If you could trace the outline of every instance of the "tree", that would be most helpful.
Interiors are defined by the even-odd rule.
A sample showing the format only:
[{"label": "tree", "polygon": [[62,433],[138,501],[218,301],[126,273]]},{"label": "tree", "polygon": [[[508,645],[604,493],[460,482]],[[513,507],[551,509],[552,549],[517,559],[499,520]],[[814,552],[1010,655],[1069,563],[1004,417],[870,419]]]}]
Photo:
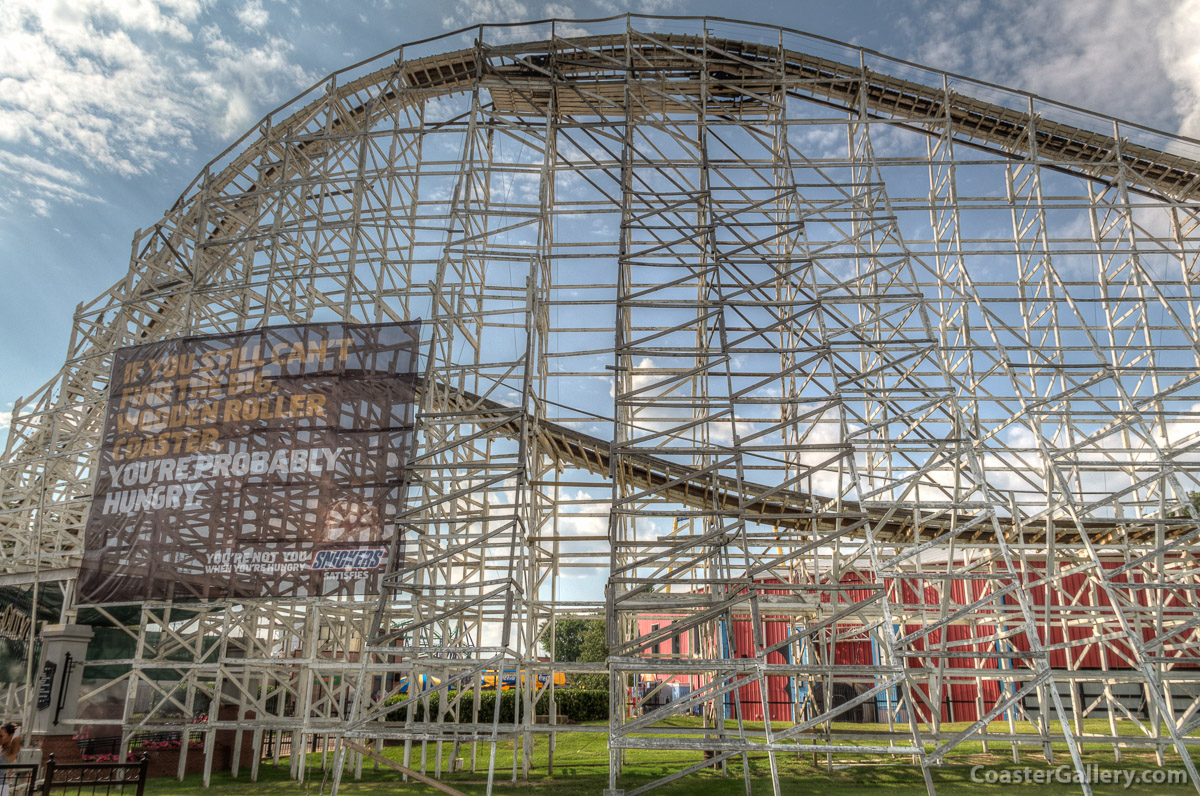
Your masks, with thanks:
[{"label": "tree", "polygon": [[[603,662],[607,659],[609,650],[607,644],[604,620],[589,620],[581,645],[579,662]],[[590,689],[607,689],[609,685],[609,679],[607,675],[599,674],[580,674],[577,678],[577,683],[581,688]]]},{"label": "tree", "polygon": [[581,641],[581,645],[579,661],[584,662],[602,662],[607,659],[608,651],[605,629],[605,623],[601,620],[586,620],[587,626]]},{"label": "tree", "polygon": [[[1200,492],[1188,492],[1188,498],[1191,504],[1199,515],[1200,513]],[[1167,513],[1169,518],[1186,518],[1190,516],[1187,508],[1182,507]]]},{"label": "tree", "polygon": [[[596,620],[587,620],[572,618],[560,618],[555,622],[554,643],[554,660],[562,662],[572,662],[579,661],[583,642],[589,623]],[[551,639],[549,634],[542,634],[540,645],[548,655],[551,651]]]},{"label": "tree", "polygon": [[[555,636],[554,659],[560,662],[604,662],[608,655],[604,621],[569,618],[560,618],[555,623]],[[600,674],[568,675],[568,683],[587,689],[606,689],[608,685],[608,676]],[[548,655],[551,648],[549,634],[543,634],[540,644]]]}]

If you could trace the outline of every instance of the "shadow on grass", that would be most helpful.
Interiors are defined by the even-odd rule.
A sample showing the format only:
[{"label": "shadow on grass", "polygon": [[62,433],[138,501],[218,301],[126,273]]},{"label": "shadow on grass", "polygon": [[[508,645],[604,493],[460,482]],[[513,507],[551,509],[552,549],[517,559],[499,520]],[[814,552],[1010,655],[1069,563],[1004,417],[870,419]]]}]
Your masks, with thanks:
[{"label": "shadow on grass", "polygon": [[[608,748],[603,732],[578,732],[557,735],[554,774],[549,776],[549,742],[546,736],[539,736],[534,744],[529,778],[512,782],[513,744],[498,745],[493,793],[526,796],[574,796],[578,794],[601,794],[608,786]],[[783,794],[923,796],[927,793],[921,771],[906,759],[865,754],[829,769],[824,755],[779,752],[775,757]],[[1022,744],[1022,764],[1012,764],[1009,744],[994,742],[990,754],[984,754],[980,742],[966,742],[952,752],[947,764],[931,769],[938,796],[1065,796],[1082,793],[1078,784],[1050,780],[1045,784],[971,781],[973,765],[987,766],[977,773],[1012,771],[1026,766],[1036,770],[1054,770],[1041,757],[1041,743]],[[236,780],[227,773],[213,773],[211,789],[204,790],[199,774],[182,781],[155,779],[147,784],[146,796],[240,796],[324,796],[331,793],[332,775],[322,768],[322,754],[313,754],[306,757],[306,782],[293,782],[286,758],[279,766],[261,763],[258,782],[250,782],[247,769]],[[741,756],[730,759],[726,772],[704,770],[654,790],[655,796],[745,796]],[[626,791],[686,768],[699,760],[698,754],[675,751],[628,750],[619,786]],[[358,781],[348,769],[339,792],[345,796],[396,794],[444,796],[439,790],[413,782],[404,782],[398,773],[365,760]],[[441,757],[442,771],[449,771],[452,755],[469,766],[473,759],[476,771],[447,774],[442,781],[469,796],[485,795],[490,746],[481,742],[477,747],[444,745]],[[1152,750],[1126,750],[1122,762],[1115,762],[1110,744],[1083,743],[1084,761],[1109,770],[1157,771]],[[1164,785],[1134,784],[1128,790],[1118,783],[1093,785],[1095,796],[1139,794],[1195,795],[1195,788],[1185,783]],[[769,762],[765,752],[748,759],[752,796],[772,795]],[[437,747],[431,743],[424,752],[424,770],[433,775],[437,760]],[[404,758],[402,746],[385,747],[384,754],[400,763]],[[410,762],[413,768],[422,768],[420,746],[413,746]],[[1055,744],[1056,764],[1070,763],[1064,747]],[[1083,728],[1090,733],[1107,732],[1107,722]],[[1168,753],[1167,770],[1182,768],[1177,758]],[[854,730],[875,729],[869,725],[854,725]]]},{"label": "shadow on grass", "polygon": [[[851,766],[828,771],[822,765],[800,764],[792,754],[792,760],[780,765],[780,784],[783,794],[834,796],[850,796],[860,794],[886,794],[890,796],[924,796],[927,792],[919,768],[898,764]],[[250,782],[246,771],[236,780],[227,773],[214,773],[210,789],[204,790],[200,775],[189,776],[183,783],[161,779],[148,782],[146,796],[210,796],[217,794],[268,796],[314,796],[331,793],[331,778],[316,765],[309,770],[309,782],[292,782],[287,765],[261,767],[258,782]],[[544,796],[574,796],[578,794],[600,794],[608,787],[607,771],[599,768],[567,768],[553,778],[542,776],[512,783],[510,770],[498,771],[492,793],[499,795]],[[973,796],[1026,793],[1032,796],[1064,796],[1082,793],[1078,785],[1067,782],[1017,785],[971,781],[972,765],[958,764],[936,768],[933,773],[938,796]],[[730,765],[726,774],[708,770],[676,781],[653,791],[664,796],[744,796],[745,789],[740,762]],[[348,796],[395,794],[445,796],[439,790],[414,782],[403,782],[399,774],[384,770],[374,771],[367,764],[359,781],[348,771],[339,792]],[[1164,796],[1183,796],[1196,793],[1191,785],[1134,785],[1130,789],[1118,784],[1092,786],[1096,796],[1116,796],[1120,794],[1160,794]],[[628,767],[619,784],[629,790],[683,767],[658,764],[642,764]],[[486,772],[456,774],[445,778],[446,783],[470,796],[486,794]],[[768,764],[764,759],[750,762],[752,794],[766,796],[772,793]],[[1153,766],[1127,762],[1113,767],[1137,770],[1153,770]],[[1016,770],[1016,765],[991,765],[992,771]],[[1034,765],[1030,766],[1041,771],[1052,767]]]}]

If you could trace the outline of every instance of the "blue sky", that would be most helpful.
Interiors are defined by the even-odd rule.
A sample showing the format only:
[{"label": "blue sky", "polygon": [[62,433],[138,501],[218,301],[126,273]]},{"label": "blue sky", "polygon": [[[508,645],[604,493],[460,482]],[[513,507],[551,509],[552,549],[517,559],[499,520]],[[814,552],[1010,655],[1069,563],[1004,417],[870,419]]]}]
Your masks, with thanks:
[{"label": "blue sky", "polygon": [[94,297],[126,272],[133,232],[157,220],[201,167],[267,112],[337,69],[400,44],[480,22],[599,17],[632,10],[648,13],[722,16],[783,25],[1186,135],[1200,136],[1200,0],[1108,0],[844,2],[609,0],[543,2],[539,0],[388,0],[296,3],[262,0],[3,0],[0,11],[0,158],[0,438],[13,400],[36,390],[62,364],[75,305]]}]

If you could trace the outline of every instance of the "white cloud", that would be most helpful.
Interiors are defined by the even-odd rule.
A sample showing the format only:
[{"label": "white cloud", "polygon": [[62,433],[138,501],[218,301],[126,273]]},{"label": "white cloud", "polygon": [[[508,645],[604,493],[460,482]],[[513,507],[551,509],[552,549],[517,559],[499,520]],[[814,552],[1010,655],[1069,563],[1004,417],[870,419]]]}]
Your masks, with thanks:
[{"label": "white cloud", "polygon": [[1160,53],[1163,62],[1171,77],[1176,108],[1182,119],[1179,130],[1182,134],[1200,138],[1200,49],[1195,45],[1200,39],[1200,0],[1187,0],[1162,19],[1157,30],[1161,42]]},{"label": "white cloud", "polygon": [[[1026,91],[1091,110],[1190,135],[1200,134],[1200,56],[1194,44],[1200,37],[1200,1],[1166,2],[1159,0],[1095,0],[1085,3],[1064,3],[1057,0],[997,0],[988,4],[930,2],[918,8],[900,28],[910,39],[909,57],[920,63]],[[1159,58],[1128,58],[1130,53],[1157,53]]]},{"label": "white cloud", "polygon": [[543,8],[543,16],[566,19],[574,19],[576,15],[572,9],[566,4],[554,2],[550,2],[545,4]]},{"label": "white cloud", "polygon": [[251,0],[236,12],[236,16],[243,26],[251,30],[260,30],[266,27],[269,17],[268,12],[264,9],[260,0]]},{"label": "white cloud", "polygon": [[[227,137],[252,121],[254,111],[308,80],[304,72],[289,62],[290,43],[268,35],[241,35],[236,41],[205,20],[210,5],[200,0],[130,0],[118,4],[101,0],[11,0],[0,5],[0,50],[7,54],[0,62],[0,144],[6,152],[0,167],[9,178],[0,192],[0,209],[23,205],[35,208],[90,198],[86,190],[91,178],[101,174],[142,175],[195,149],[197,136],[215,133]],[[266,20],[266,14],[255,0],[236,13],[247,29]]]},{"label": "white cloud", "polygon": [[0,411],[0,429],[8,429],[11,425],[12,415],[12,411]]},{"label": "white cloud", "polygon": [[597,0],[596,7],[605,14],[617,14],[629,11],[635,11],[646,14],[654,14],[672,12],[684,12],[684,6],[680,0],[632,0]]},{"label": "white cloud", "polygon": [[483,23],[521,21],[528,18],[528,8],[519,0],[459,0],[453,6],[454,12],[443,17],[442,22],[445,29],[455,29]]},{"label": "white cloud", "polygon": [[[20,188],[12,189],[10,201],[18,201],[29,207],[36,215],[45,216],[49,214],[50,201],[76,203],[94,200],[95,197],[86,192],[86,180],[79,174],[31,156],[16,154],[0,150],[0,174],[9,185],[24,185],[24,191]],[[5,200],[0,193],[0,207]]]},{"label": "white cloud", "polygon": [[[453,12],[442,16],[442,26],[449,31],[475,25],[490,23],[504,23],[510,26],[487,29],[484,38],[493,43],[505,43],[541,40],[549,37],[549,28],[539,28],[518,24],[511,24],[536,19],[574,19],[577,15],[571,3],[551,1],[542,5],[528,6],[520,0],[457,0],[450,6]],[[586,35],[586,29],[576,25],[560,24],[555,28],[556,35],[568,37]],[[463,38],[466,43],[473,39],[474,33],[466,33]]]},{"label": "white cloud", "polygon": [[[562,20],[576,19],[576,13],[569,5],[558,2],[549,2],[544,5],[541,16],[545,18],[550,18]],[[555,29],[555,34],[560,37],[578,37],[587,35],[587,29],[581,26],[564,23],[559,23]]]},{"label": "white cloud", "polygon": [[289,63],[288,56],[292,46],[280,37],[269,36],[256,47],[248,50],[225,37],[219,29],[211,25],[201,31],[208,57],[209,72],[200,88],[209,109],[211,123],[221,136],[231,136],[241,132],[255,119],[255,108],[251,98],[257,99],[261,111],[261,98],[275,96],[277,86],[285,86],[290,90],[307,81],[301,69]]},{"label": "white cloud", "polygon": [[[568,541],[573,538],[605,536],[608,532],[609,497],[605,495],[598,498],[590,493],[580,489],[574,494],[565,494],[563,497],[571,501],[562,508],[557,527],[557,537]],[[576,552],[596,552],[606,550],[607,544],[593,539],[587,541],[571,543],[570,549]],[[593,502],[573,502],[575,501],[595,501]]]}]

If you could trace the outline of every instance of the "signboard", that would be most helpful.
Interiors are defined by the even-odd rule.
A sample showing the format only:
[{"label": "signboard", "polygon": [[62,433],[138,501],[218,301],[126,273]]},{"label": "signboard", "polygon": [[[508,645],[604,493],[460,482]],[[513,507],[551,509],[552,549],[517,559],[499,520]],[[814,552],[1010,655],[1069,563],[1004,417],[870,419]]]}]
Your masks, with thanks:
[{"label": "signboard", "polygon": [[57,667],[56,663],[52,661],[45,661],[43,670],[38,682],[37,701],[36,706],[39,711],[48,708],[51,704],[53,692],[53,685]]},{"label": "signboard", "polygon": [[89,604],[169,599],[352,596],[375,592],[401,501],[400,486],[412,433],[419,324],[350,325],[338,323],[266,328],[238,334],[173,340],[122,349],[114,357],[109,403],[96,468],[94,496],[85,532],[85,553],[78,584],[78,603]]},{"label": "signboard", "polygon": [[28,640],[31,623],[28,606],[19,606],[14,603],[10,603],[0,608],[0,639],[11,640],[23,643]]},{"label": "signboard", "polygon": [[17,683],[24,682],[26,673],[25,664],[32,620],[30,601],[27,595],[22,591],[0,587],[0,658],[0,683]]},{"label": "signboard", "polygon": [[[46,621],[53,622],[61,620],[65,584],[61,581],[41,581],[36,591],[36,613],[34,609],[34,589],[32,585],[0,585],[0,684],[26,682],[31,636],[36,636],[39,624]],[[37,661],[40,639],[36,637],[31,656]]]}]

